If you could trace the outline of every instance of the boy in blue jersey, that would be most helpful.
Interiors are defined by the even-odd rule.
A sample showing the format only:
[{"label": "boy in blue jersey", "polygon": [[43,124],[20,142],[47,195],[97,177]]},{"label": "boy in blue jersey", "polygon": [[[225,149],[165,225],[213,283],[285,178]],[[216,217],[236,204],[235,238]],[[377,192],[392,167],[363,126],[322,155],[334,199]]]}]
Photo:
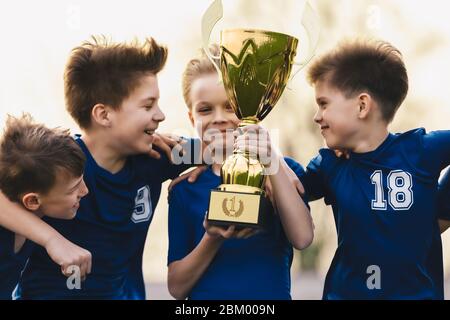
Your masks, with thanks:
[{"label": "boy in blue jersey", "polygon": [[[439,131],[428,133],[423,129],[412,130],[401,134],[393,134],[388,131],[388,126],[405,97],[408,89],[408,77],[400,52],[388,43],[356,41],[344,44],[317,60],[310,68],[308,73],[309,81],[314,85],[318,110],[314,118],[329,149],[321,149],[318,156],[309,163],[302,181],[310,200],[324,198],[325,203],[332,206],[338,237],[338,247],[326,278],[323,299],[443,299],[443,289],[442,250],[437,217],[437,183],[440,172],[450,163],[450,131]],[[344,150],[348,155],[348,159],[338,158],[332,149]]]},{"label": "boy in blue jersey", "polygon": [[167,49],[150,38],[142,45],[108,43],[99,38],[84,43],[73,51],[65,70],[65,94],[67,109],[85,134],[76,140],[86,156],[85,181],[91,193],[80,201],[77,217],[71,221],[45,220],[64,236],[91,251],[93,258],[92,272],[80,288],[68,288],[65,281],[52,266],[45,252],[37,249],[31,257],[23,273],[18,292],[22,299],[145,299],[145,289],[142,271],[142,257],[147,232],[160,195],[161,185],[165,180],[173,178],[186,169],[189,165],[173,165],[164,154],[151,159],[157,139],[155,132],[159,124],[165,117],[159,106],[159,93],[157,75],[164,65],[167,57]]},{"label": "boy in blue jersey", "polygon": [[[292,246],[298,249],[306,248],[313,240],[313,228],[309,210],[290,181],[287,166],[279,155],[275,155],[267,132],[260,126],[245,127],[245,133],[236,140],[238,149],[250,152],[261,157],[273,155],[271,162],[267,161],[267,168],[280,164],[279,169],[268,177],[272,186],[272,196],[277,209],[277,214],[269,228],[256,234],[249,227],[237,231],[234,226],[224,228],[210,225],[203,219],[208,208],[210,191],[221,185],[220,170],[224,155],[228,154],[234,143],[232,132],[237,128],[239,121],[228,101],[223,84],[218,82],[218,74],[209,59],[205,55],[188,63],[183,78],[183,91],[192,125],[197,128],[205,150],[211,150],[214,154],[214,163],[193,183],[181,182],[174,187],[169,196],[169,241],[168,264],[168,291],[177,299],[290,299],[290,268],[292,260]],[[288,165],[299,176],[304,169],[297,163],[289,158]]]},{"label": "boy in blue jersey", "polygon": [[[10,200],[23,206],[39,219],[45,216],[57,219],[73,219],[76,215],[80,200],[88,191],[83,180],[85,157],[82,151],[66,131],[54,129],[49,129],[42,125],[34,123],[30,115],[24,115],[20,118],[8,117],[3,135],[0,141],[0,189]],[[33,248],[32,242],[20,235],[0,226],[0,299],[10,300],[26,262],[30,256]],[[91,257],[89,252],[72,244],[77,253],[77,259],[70,261],[69,265],[61,264],[60,257],[52,256],[61,267],[63,274],[68,274],[70,265],[79,265],[80,269],[80,277],[84,277],[90,270]]]}]

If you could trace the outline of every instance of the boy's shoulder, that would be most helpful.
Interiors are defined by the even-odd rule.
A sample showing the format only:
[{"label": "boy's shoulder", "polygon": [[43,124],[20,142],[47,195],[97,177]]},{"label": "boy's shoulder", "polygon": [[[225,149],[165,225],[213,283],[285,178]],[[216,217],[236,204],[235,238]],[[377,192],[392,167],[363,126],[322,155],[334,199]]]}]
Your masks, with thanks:
[{"label": "boy's shoulder", "polygon": [[402,132],[392,133],[392,134],[395,139],[397,143],[406,141],[409,139],[419,139],[426,135],[427,135],[427,133],[426,129],[421,127],[422,128],[416,128],[412,129]]},{"label": "boy's shoulder", "polygon": [[450,130],[437,130],[427,131],[425,128],[421,127],[419,128],[411,129],[407,131],[393,134],[395,138],[396,138],[398,142],[402,142],[407,140],[410,139],[426,139],[426,141],[437,140],[448,139],[450,136]]},{"label": "boy's shoulder", "polygon": [[403,147],[397,150],[402,150],[410,154],[416,152],[418,156],[423,153],[428,153],[427,158],[445,153],[445,150],[450,150],[450,130],[439,130],[427,132],[425,128],[417,128],[401,133],[392,134],[395,137],[392,147],[396,148],[399,146]]}]

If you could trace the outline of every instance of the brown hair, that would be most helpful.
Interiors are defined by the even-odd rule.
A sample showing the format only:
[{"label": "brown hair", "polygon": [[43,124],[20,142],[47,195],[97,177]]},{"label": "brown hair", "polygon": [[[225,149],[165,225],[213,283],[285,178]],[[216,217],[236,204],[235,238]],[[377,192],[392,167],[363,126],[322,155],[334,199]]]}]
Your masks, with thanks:
[{"label": "brown hair", "polygon": [[20,202],[20,197],[27,192],[35,192],[46,194],[54,185],[56,181],[56,175],[61,172],[69,176],[78,177],[83,174],[86,157],[78,145],[70,135],[68,130],[50,129],[41,124],[36,124],[28,113],[19,118],[8,116],[4,133],[0,140],[0,189],[12,201]]},{"label": "brown hair", "polygon": [[379,105],[383,118],[388,122],[392,121],[396,112],[405,98],[408,91],[408,80],[407,71],[403,61],[401,52],[389,43],[382,41],[378,41],[357,40],[350,42],[343,42],[334,50],[321,57],[312,64],[308,71],[308,80],[313,85],[320,81],[326,80],[331,85],[341,91],[348,97],[352,96],[366,90],[372,95]]},{"label": "brown hair", "polygon": [[[190,93],[192,84],[196,79],[205,74],[217,73],[217,71],[210,59],[207,56],[203,49],[200,56],[190,60],[187,64],[183,73],[182,78],[182,87],[183,95],[185,102],[189,109],[193,108],[192,107],[192,102],[190,99]],[[212,45],[210,48],[210,52],[215,56],[219,55],[219,45]]]},{"label": "brown hair", "polygon": [[121,104],[139,84],[141,77],[147,73],[156,74],[164,67],[167,57],[168,51],[166,47],[158,45],[154,38],[147,38],[142,45],[135,41],[131,44],[123,43],[116,44],[108,42],[107,38],[93,36],[91,42],[87,41],[73,50],[65,69],[64,79],[66,106],[71,115],[81,128],[86,129],[90,127],[92,108],[99,103],[105,104],[118,109]]}]

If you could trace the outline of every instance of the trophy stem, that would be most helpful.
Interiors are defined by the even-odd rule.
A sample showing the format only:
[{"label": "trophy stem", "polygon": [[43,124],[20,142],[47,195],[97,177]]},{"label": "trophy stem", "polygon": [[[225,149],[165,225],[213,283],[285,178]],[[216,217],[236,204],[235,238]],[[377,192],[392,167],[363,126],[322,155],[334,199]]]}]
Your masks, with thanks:
[{"label": "trophy stem", "polygon": [[[238,126],[238,128],[243,128],[250,125],[254,125],[259,123],[259,120],[256,118],[250,117],[252,118],[248,118],[242,119]],[[237,150],[235,150],[234,149],[233,154],[238,154],[243,156],[247,158],[247,159],[251,157],[251,158],[256,159],[256,158],[251,156],[249,152]]]},{"label": "trophy stem", "polygon": [[[222,191],[231,190],[234,192],[241,189],[241,192],[247,192],[259,194],[264,194],[263,190],[265,181],[264,169],[263,165],[259,162],[258,158],[250,154],[249,152],[235,149],[230,157],[225,160],[222,166],[221,171],[222,184],[220,188]],[[241,128],[250,125],[256,124],[260,121],[254,117],[242,119],[242,120],[238,127]]]},{"label": "trophy stem", "polygon": [[[243,128],[250,125],[258,124],[259,122],[259,120],[255,118],[245,118],[239,123],[238,128]],[[245,151],[235,150],[234,149],[233,154],[236,154],[241,155],[248,159],[249,157],[256,159],[255,157],[251,157],[250,153]]]}]

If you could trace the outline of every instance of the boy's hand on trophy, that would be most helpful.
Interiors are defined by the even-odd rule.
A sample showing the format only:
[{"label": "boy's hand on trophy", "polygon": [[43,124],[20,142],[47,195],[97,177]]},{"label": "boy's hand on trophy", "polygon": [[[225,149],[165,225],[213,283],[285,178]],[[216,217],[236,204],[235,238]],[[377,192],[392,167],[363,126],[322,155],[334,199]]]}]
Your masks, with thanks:
[{"label": "boy's hand on trophy", "polygon": [[250,228],[245,228],[241,230],[236,230],[234,234],[232,236],[233,238],[242,239],[246,239],[251,237],[258,233],[259,231],[258,229]]},{"label": "boy's hand on trophy", "polygon": [[232,225],[227,228],[216,226],[209,224],[205,219],[203,225],[207,234],[211,237],[217,240],[229,239],[235,231],[235,227],[236,226]]},{"label": "boy's hand on trophy", "polygon": [[223,227],[211,225],[205,218],[203,224],[203,225],[207,234],[214,239],[221,240],[234,238],[239,239],[246,239],[256,234],[258,230],[250,228],[239,229],[237,230],[235,226],[231,225],[227,227]]},{"label": "boy's hand on trophy", "polygon": [[275,148],[273,148],[269,133],[266,129],[259,125],[248,125],[235,131],[237,136],[235,144],[235,148],[238,150],[248,152],[251,156],[255,157],[260,161],[263,166],[267,167],[271,167],[272,163],[278,159],[277,153],[275,152]]}]

